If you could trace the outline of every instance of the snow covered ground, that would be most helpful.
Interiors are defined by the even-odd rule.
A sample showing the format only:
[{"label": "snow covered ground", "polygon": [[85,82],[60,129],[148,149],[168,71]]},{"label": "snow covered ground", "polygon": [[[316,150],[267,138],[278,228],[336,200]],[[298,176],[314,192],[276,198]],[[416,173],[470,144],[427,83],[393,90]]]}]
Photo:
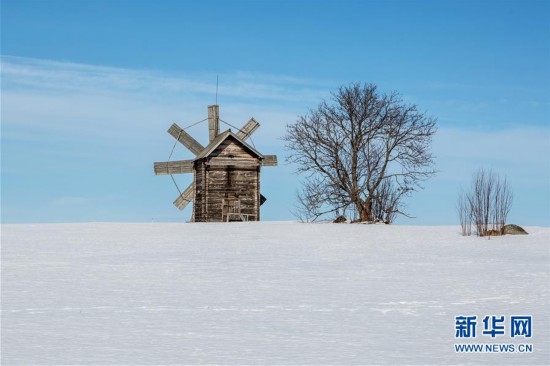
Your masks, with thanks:
[{"label": "snow covered ground", "polygon": [[[550,228],[527,228],[531,235],[494,238],[460,237],[458,227],[428,227],[264,222],[258,223],[206,224],[70,224],[2,225],[1,354],[2,365],[31,364],[252,364],[256,365],[315,364],[550,364]],[[533,344],[533,353],[455,353],[454,343]],[[467,340],[455,339],[455,317],[459,315],[477,315],[477,337]],[[510,337],[508,319],[513,315],[532,315],[532,338]],[[484,315],[506,315],[506,334],[493,338],[482,334]]]}]

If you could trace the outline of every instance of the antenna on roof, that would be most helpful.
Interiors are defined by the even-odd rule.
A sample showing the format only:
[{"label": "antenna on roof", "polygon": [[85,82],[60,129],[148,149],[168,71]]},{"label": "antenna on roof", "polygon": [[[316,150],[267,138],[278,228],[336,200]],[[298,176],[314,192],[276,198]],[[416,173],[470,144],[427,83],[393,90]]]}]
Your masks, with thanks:
[{"label": "antenna on roof", "polygon": [[216,94],[215,103],[217,106],[218,102],[218,76],[217,74],[216,81]]}]

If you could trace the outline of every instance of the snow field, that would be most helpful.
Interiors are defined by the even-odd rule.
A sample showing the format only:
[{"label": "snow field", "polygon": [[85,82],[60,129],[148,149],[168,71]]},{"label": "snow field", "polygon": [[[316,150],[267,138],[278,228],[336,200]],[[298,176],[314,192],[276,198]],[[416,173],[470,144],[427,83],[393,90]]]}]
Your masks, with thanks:
[{"label": "snow field", "polygon": [[[550,262],[550,228],[527,228],[531,235],[493,238],[460,237],[458,227],[423,227],[388,225],[304,224],[286,222],[211,224],[70,224],[2,225],[1,356],[2,365],[31,364],[121,364],[136,365],[159,364],[251,364],[258,365],[303,364],[550,364],[549,276]],[[478,315],[479,323],[484,315],[533,315],[533,338],[527,339],[476,337],[475,343],[533,343],[535,352],[527,354],[458,354],[453,351],[456,315]]]}]

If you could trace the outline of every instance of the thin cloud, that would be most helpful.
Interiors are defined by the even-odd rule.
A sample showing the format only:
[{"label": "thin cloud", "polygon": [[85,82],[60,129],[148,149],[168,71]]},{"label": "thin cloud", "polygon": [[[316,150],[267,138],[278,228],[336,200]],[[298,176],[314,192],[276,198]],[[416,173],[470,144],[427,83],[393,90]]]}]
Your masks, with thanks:
[{"label": "thin cloud", "polygon": [[[26,88],[63,92],[72,92],[77,91],[89,93],[94,92],[152,93],[192,95],[201,94],[214,95],[216,88],[216,74],[187,75],[177,76],[151,70],[135,70],[119,68],[8,56],[2,56],[2,76],[4,84],[3,88],[7,90]],[[312,81],[288,76],[281,76],[240,72],[219,75],[221,82],[219,89],[220,96],[240,99],[294,102],[308,100],[316,100],[326,95],[326,87]]]},{"label": "thin cloud", "polygon": [[550,129],[542,127],[526,126],[493,131],[444,127],[439,130],[434,140],[434,151],[438,158],[438,164],[442,177],[460,182],[469,180],[473,171],[481,167],[493,167],[501,174],[513,176],[527,184],[546,181],[550,180]]},{"label": "thin cloud", "polygon": [[[136,70],[7,56],[2,56],[2,123],[4,127],[4,138],[19,141],[48,141],[57,143],[60,148],[66,146],[66,141],[80,141],[84,147],[93,140],[95,144],[125,146],[135,150],[145,142],[165,141],[169,136],[164,132],[170,124],[176,122],[183,127],[206,117],[206,106],[213,103],[215,91],[215,75],[172,75],[152,70]],[[267,144],[277,146],[286,124],[294,121],[297,115],[303,113],[308,106],[315,105],[330,88],[314,82],[292,77],[236,72],[235,74],[221,75],[220,92],[221,115],[223,119],[237,126],[241,126],[251,117],[255,117],[263,125],[256,136]],[[204,132],[202,128],[197,130],[199,137]],[[213,84],[198,80],[214,80]]]}]

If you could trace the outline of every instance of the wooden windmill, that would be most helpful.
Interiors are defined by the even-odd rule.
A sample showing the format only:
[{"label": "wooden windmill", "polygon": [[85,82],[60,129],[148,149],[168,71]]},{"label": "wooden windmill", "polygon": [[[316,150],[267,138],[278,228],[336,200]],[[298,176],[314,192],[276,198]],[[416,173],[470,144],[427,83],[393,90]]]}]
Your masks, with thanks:
[{"label": "wooden windmill", "polygon": [[194,181],[179,196],[174,202],[175,206],[182,211],[188,203],[193,202],[193,212],[192,221],[199,222],[244,221],[260,221],[260,205],[266,200],[260,193],[260,167],[265,166],[277,166],[277,155],[263,155],[250,145],[245,142],[260,125],[253,117],[239,130],[234,133],[230,129],[220,133],[219,105],[210,105],[208,111],[209,144],[204,147],[175,123],[168,129],[168,133],[195,155],[195,159],[154,163],[154,171],[156,175],[194,173]]}]

